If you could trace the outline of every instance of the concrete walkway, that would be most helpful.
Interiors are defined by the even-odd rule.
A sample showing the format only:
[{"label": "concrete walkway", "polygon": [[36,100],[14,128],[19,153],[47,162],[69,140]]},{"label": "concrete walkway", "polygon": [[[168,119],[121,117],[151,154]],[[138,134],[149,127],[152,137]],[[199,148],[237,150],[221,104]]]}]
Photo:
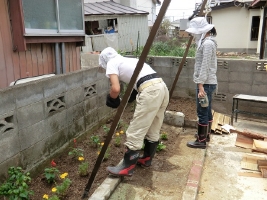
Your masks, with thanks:
[{"label": "concrete walkway", "polygon": [[[158,154],[154,159],[153,167],[146,169],[139,167],[136,168],[135,173],[131,178],[120,178],[108,177],[89,199],[92,200],[102,200],[106,199],[113,200],[176,200],[192,200],[196,199],[203,200],[224,200],[228,199],[235,200],[248,200],[252,199],[259,200],[267,199],[267,179],[259,178],[244,177],[238,176],[238,172],[242,169],[240,168],[242,155],[248,151],[235,146],[236,134],[222,135],[213,135],[207,149],[191,149],[186,146],[186,142],[194,139],[193,133],[197,130],[193,128],[189,128],[185,129],[181,128],[173,127],[176,131],[179,138],[174,146],[174,155],[167,160],[162,160]],[[234,126],[240,130],[247,129],[260,133],[267,133],[267,124],[240,120],[238,121]],[[164,164],[172,165],[172,170],[168,171],[160,170]],[[150,178],[143,181],[141,185],[136,185],[136,180],[142,179],[143,174]]]}]

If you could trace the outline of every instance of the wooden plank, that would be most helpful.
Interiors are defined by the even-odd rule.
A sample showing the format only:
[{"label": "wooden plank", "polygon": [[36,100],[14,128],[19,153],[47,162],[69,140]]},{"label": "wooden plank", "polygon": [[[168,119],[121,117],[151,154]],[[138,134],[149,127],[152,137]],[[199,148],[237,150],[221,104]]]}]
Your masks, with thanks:
[{"label": "wooden plank", "polygon": [[253,139],[253,145],[252,149],[258,152],[260,152],[267,153],[267,141],[265,141]]},{"label": "wooden plank", "polygon": [[27,51],[25,52],[26,56],[26,63],[27,77],[30,77],[37,76],[37,74],[34,74],[33,69],[33,65],[32,54],[32,50],[33,50],[29,44],[27,46]]},{"label": "wooden plank", "polygon": [[66,71],[67,73],[70,72],[70,66],[69,53],[70,49],[69,51],[69,45],[70,47],[69,43],[66,43],[65,46],[65,60],[66,58],[65,62],[66,66]]},{"label": "wooden plank", "polygon": [[38,69],[38,65],[37,50],[37,45],[35,44],[31,44],[31,48],[32,62],[32,75],[34,76],[38,76],[39,74]]},{"label": "wooden plank", "polygon": [[42,51],[43,65],[43,74],[49,74],[49,64],[48,60],[47,51],[48,44],[42,44]]},{"label": "wooden plank", "polygon": [[[6,67],[4,52],[3,38],[1,37],[3,37],[1,31],[2,33],[1,28],[1,24],[0,26],[0,88],[3,88],[7,86],[8,84],[6,74],[7,74]],[[0,5],[0,12],[2,12],[1,10],[3,9]]]},{"label": "wooden plank", "polygon": [[72,61],[73,65],[73,69],[71,70],[76,71],[77,69],[77,59],[76,48],[76,44],[72,44],[71,47],[72,45],[72,55],[73,63]]},{"label": "wooden plank", "polygon": [[1,25],[0,27],[2,35],[2,43],[4,51],[5,63],[6,69],[7,87],[13,80],[14,82],[14,74],[12,57],[13,51],[13,47],[11,35],[11,31],[9,15],[8,5],[6,0],[0,2],[1,11],[0,12]]},{"label": "wooden plank", "polygon": [[25,29],[24,28],[24,23],[23,14],[22,1],[20,0],[9,0],[9,6],[10,20],[12,25],[12,29],[13,41],[14,49],[20,51],[26,51],[26,44],[24,36]]},{"label": "wooden plank", "polygon": [[240,134],[237,134],[235,146],[236,146],[248,149],[252,149],[253,145],[253,139]]},{"label": "wooden plank", "polygon": [[49,45],[46,50],[47,50],[47,58],[49,66],[48,71],[49,69],[49,73],[53,73],[57,72],[55,70],[55,60],[54,56],[55,58],[54,53],[54,44],[49,44]]},{"label": "wooden plank", "polygon": [[260,172],[253,172],[249,171],[246,171],[242,172],[238,172],[238,175],[241,176],[249,177],[262,178],[262,173]]},{"label": "wooden plank", "polygon": [[20,70],[21,74],[20,77],[23,78],[28,77],[26,60],[26,53],[22,51],[20,52],[19,53]]},{"label": "wooden plank", "polygon": [[41,47],[42,49],[42,44],[35,44],[36,49],[37,63],[36,68],[38,71],[38,75],[43,75],[44,73],[44,67],[43,62],[42,51]]},{"label": "wooden plank", "polygon": [[267,169],[261,169],[262,176],[263,178],[267,178]]},{"label": "wooden plank", "polygon": [[[228,124],[229,126],[230,123],[230,119],[231,121],[230,117],[229,117],[225,115],[224,114],[223,125]],[[231,133],[226,130],[222,128],[221,130],[223,134],[228,134]]]},{"label": "wooden plank", "polygon": [[243,155],[241,162],[241,167],[242,169],[246,169],[256,171],[260,171],[258,167],[258,164],[259,160],[266,160],[266,156],[261,154],[247,154]]},{"label": "wooden plank", "polygon": [[70,43],[69,48],[69,56],[68,54],[70,66],[69,65],[70,69],[69,67],[69,72],[72,72],[73,70],[73,57],[72,50],[73,52],[72,46]]},{"label": "wooden plank", "polygon": [[254,139],[259,139],[264,140],[262,139],[266,138],[266,135],[263,135],[258,133],[254,133],[250,131],[246,130],[242,131],[235,129],[237,130],[231,129],[230,132],[232,133],[236,133],[241,134]]},{"label": "wooden plank", "polygon": [[12,55],[13,66],[14,74],[14,78],[13,82],[14,81],[20,78],[21,77],[20,74],[21,74],[20,71],[20,65],[19,58],[19,54],[18,52],[14,52]]},{"label": "wooden plank", "polygon": [[81,53],[80,55],[81,51],[80,49],[82,49],[80,47],[76,47],[76,52],[77,56],[76,54],[77,60],[77,70],[80,70],[81,68]]},{"label": "wooden plank", "polygon": [[214,111],[213,122],[211,128],[211,130],[215,132],[216,128],[217,130],[218,123],[219,113],[215,112]]}]

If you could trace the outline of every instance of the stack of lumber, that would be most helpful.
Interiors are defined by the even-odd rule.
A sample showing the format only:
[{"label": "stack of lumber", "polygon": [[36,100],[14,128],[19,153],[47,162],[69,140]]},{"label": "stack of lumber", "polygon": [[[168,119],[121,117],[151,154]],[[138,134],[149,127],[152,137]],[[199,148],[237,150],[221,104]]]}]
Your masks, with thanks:
[{"label": "stack of lumber", "polygon": [[223,129],[222,126],[226,124],[231,124],[231,118],[229,116],[213,111],[212,110],[213,116],[213,122],[211,128],[212,133],[219,134],[229,134],[229,132]]},{"label": "stack of lumber", "polygon": [[241,165],[242,169],[254,171],[255,172],[241,172],[240,175],[246,176],[250,176],[267,178],[267,136],[258,133],[254,133],[246,130],[242,131],[236,130],[232,130],[229,132],[233,133],[233,132],[237,133],[237,136],[235,146],[242,147],[242,148],[251,149],[251,151],[256,153],[248,154],[246,154],[243,158],[241,162]]}]

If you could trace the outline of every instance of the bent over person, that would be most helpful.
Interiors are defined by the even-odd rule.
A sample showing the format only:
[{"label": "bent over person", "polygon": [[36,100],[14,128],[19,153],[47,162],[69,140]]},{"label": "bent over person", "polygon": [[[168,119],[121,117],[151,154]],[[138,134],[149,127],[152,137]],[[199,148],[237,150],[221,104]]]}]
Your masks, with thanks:
[{"label": "bent over person", "polygon": [[191,148],[199,148],[206,149],[206,142],[210,142],[210,135],[213,118],[211,110],[212,100],[212,95],[215,90],[217,86],[217,78],[216,74],[217,70],[217,58],[216,53],[217,47],[217,43],[214,38],[217,34],[216,30],[213,24],[208,23],[205,17],[196,17],[190,21],[189,28],[184,30],[194,36],[195,41],[197,46],[194,69],[193,81],[195,82],[196,86],[197,113],[198,117],[198,130],[196,136],[197,137],[196,141],[187,143],[187,146]]},{"label": "bent over person", "polygon": [[[111,166],[107,167],[107,171],[113,175],[124,176],[131,176],[137,163],[144,167],[149,167],[151,164],[159,142],[160,132],[164,117],[164,113],[169,101],[169,92],[164,82],[148,64],[144,63],[143,67],[138,76],[132,93],[136,92],[136,106],[133,118],[126,132],[126,143],[125,141],[126,151],[123,160],[118,165],[113,167]],[[120,80],[128,85],[138,62],[138,59],[134,58],[127,58],[120,55],[111,47],[106,47],[101,53],[99,57],[99,63],[102,68],[106,69],[106,76],[110,79],[111,87],[109,94],[107,96],[106,105],[113,108],[117,108],[120,103],[119,92],[120,94]],[[139,151],[142,147],[145,143],[143,156],[139,157]]]}]

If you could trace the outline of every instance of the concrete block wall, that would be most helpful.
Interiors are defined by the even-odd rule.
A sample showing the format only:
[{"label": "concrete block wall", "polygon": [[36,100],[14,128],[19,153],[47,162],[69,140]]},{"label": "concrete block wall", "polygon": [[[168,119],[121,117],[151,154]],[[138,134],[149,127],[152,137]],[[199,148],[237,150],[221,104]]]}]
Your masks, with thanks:
[{"label": "concrete block wall", "polygon": [[[230,115],[232,110],[232,100],[234,95],[239,94],[243,94],[259,96],[267,96],[267,82],[266,61],[260,60],[223,59],[218,59],[218,68],[217,72],[218,84],[218,92],[213,97],[213,108],[218,112]],[[173,82],[178,70],[182,58],[176,57],[147,57],[147,63],[150,64],[165,81],[169,89],[171,89]],[[173,94],[173,98],[178,97],[195,98],[196,85],[193,81],[193,75],[195,59],[193,58],[187,58],[179,77]],[[243,110],[258,113],[267,113],[267,105],[263,103],[240,102],[238,107]]]},{"label": "concrete block wall", "polygon": [[46,160],[54,156],[58,152],[67,147],[70,141],[88,132],[115,111],[109,108],[105,104],[105,99],[109,89],[109,83],[104,74],[99,72],[97,68],[91,68],[63,75],[59,75],[44,79],[10,87],[0,91],[0,174],[0,180],[5,179],[9,166],[20,166],[29,171],[37,167]]}]

